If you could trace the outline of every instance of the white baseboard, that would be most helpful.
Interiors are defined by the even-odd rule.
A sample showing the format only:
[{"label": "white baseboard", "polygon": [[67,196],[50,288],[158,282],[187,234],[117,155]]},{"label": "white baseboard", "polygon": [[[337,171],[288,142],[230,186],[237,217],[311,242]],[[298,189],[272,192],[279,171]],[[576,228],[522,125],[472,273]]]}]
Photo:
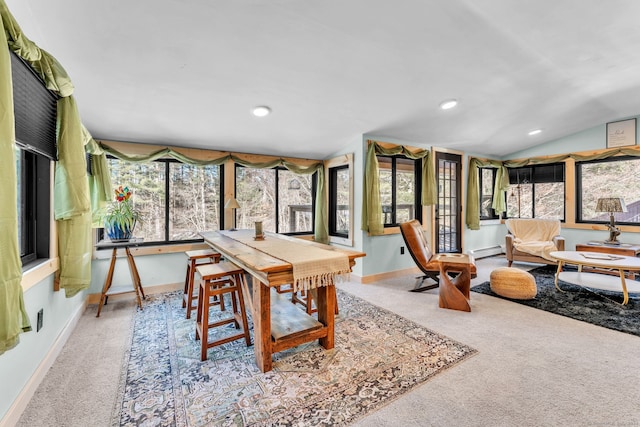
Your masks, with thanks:
[{"label": "white baseboard", "polygon": [[504,253],[504,247],[497,245],[490,247],[473,250],[468,251],[468,254],[473,256],[476,259],[497,255]]},{"label": "white baseboard", "polygon": [[0,427],[11,427],[16,425],[38,387],[62,350],[68,339],[78,323],[87,306],[87,299],[84,303],[78,307],[55,341],[46,355],[34,372],[25,386],[15,400],[5,415],[0,421]]},{"label": "white baseboard", "polygon": [[366,284],[381,280],[399,277],[410,274],[421,274],[418,267],[413,267],[411,268],[381,273],[370,275],[360,277],[360,283]]}]

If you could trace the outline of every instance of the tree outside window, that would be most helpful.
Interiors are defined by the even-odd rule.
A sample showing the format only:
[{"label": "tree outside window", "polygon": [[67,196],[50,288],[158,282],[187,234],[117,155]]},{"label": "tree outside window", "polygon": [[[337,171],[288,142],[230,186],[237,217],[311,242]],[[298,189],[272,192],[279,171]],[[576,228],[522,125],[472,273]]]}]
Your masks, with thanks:
[{"label": "tree outside window", "polygon": [[284,168],[264,169],[259,169],[244,167],[237,165],[235,174],[236,182],[236,198],[241,208],[236,210],[236,223],[238,228],[254,229],[256,220],[262,222],[264,231],[292,234],[301,233],[314,233],[314,211],[315,175],[298,175]]},{"label": "tree outside window", "polygon": [[135,208],[141,212],[143,221],[135,226],[134,236],[143,238],[145,243],[178,242],[202,240],[198,233],[202,231],[220,229],[221,208],[220,203],[222,166],[193,166],[170,160],[160,160],[152,162],[138,163],[111,158],[108,159],[112,183],[116,186],[127,186],[133,191],[132,202]]},{"label": "tree outside window", "polygon": [[495,181],[497,169],[495,168],[479,168],[479,177],[480,199],[480,220],[497,219],[498,216],[492,206],[494,193]]},{"label": "tree outside window", "polygon": [[384,226],[395,226],[415,218],[421,221],[420,186],[421,181],[419,173],[422,161],[410,159],[402,156],[377,156],[379,168],[380,195]]},{"label": "tree outside window", "polygon": [[507,218],[531,218],[558,219],[564,222],[565,214],[565,184],[564,163],[508,169],[510,186],[507,191]]},{"label": "tree outside window", "polygon": [[614,157],[608,159],[589,162],[581,162],[576,164],[576,177],[578,199],[577,203],[578,209],[578,222],[586,222],[603,223],[609,221],[609,213],[595,211],[598,197],[621,197],[625,202],[627,212],[613,214],[617,223],[635,225],[640,223],[640,173],[640,158],[634,157]]}]

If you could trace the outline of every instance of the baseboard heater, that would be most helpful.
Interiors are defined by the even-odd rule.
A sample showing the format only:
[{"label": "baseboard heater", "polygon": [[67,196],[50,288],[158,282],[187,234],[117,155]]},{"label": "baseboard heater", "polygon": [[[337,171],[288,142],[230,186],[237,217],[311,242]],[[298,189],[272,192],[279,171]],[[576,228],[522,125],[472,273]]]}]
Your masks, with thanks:
[{"label": "baseboard heater", "polygon": [[489,247],[467,251],[471,255],[476,259],[497,255],[504,253],[506,252],[503,247],[499,245]]}]

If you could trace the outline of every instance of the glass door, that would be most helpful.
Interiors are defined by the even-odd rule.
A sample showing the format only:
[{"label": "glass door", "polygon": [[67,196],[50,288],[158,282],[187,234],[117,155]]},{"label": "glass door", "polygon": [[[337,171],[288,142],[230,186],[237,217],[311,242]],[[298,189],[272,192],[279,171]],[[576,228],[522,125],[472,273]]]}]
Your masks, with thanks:
[{"label": "glass door", "polygon": [[457,154],[436,152],[436,173],[438,184],[438,202],[435,209],[435,224],[437,244],[437,253],[450,253],[461,252],[462,216],[461,205],[460,201],[461,197],[461,182],[462,156]]}]

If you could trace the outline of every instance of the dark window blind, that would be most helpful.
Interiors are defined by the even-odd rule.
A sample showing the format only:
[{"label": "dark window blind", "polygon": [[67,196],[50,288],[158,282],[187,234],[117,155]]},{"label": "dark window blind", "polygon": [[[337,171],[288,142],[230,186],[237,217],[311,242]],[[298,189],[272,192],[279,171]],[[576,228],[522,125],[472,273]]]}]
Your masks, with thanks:
[{"label": "dark window blind", "polygon": [[57,160],[56,132],[57,106],[57,97],[47,89],[44,83],[22,59],[10,51],[11,60],[16,141],[18,145],[25,149],[45,156],[53,160]]}]

